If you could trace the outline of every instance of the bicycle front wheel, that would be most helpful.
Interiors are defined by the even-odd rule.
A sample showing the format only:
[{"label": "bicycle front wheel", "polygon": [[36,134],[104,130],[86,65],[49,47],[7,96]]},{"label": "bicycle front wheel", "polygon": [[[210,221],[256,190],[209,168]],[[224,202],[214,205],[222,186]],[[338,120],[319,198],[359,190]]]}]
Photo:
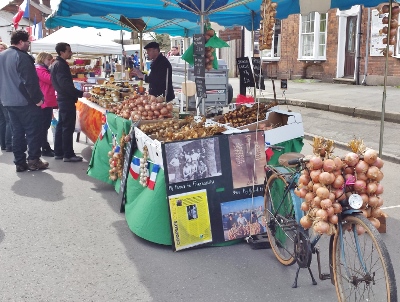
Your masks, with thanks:
[{"label": "bicycle front wheel", "polygon": [[339,301],[384,301],[397,302],[397,292],[394,271],[387,248],[378,232],[368,219],[360,214],[344,218],[342,222],[342,235],[337,231],[334,237],[332,255],[333,271],[336,290]]},{"label": "bicycle front wheel", "polygon": [[[291,198],[289,193],[284,199],[284,193],[287,183],[281,176],[274,174],[268,180],[265,191],[265,202],[264,206],[267,225],[267,236],[273,252],[280,263],[287,266],[294,264],[296,260],[294,257],[294,243],[293,239],[295,236],[295,231],[293,230],[294,214]],[[282,217],[292,222],[292,226],[288,227],[279,217]]]}]

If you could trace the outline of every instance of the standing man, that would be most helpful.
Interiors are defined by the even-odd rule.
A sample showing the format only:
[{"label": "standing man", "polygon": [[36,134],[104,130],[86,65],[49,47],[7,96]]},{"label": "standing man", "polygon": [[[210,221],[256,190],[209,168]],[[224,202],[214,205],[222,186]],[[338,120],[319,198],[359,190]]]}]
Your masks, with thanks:
[{"label": "standing man", "polygon": [[[19,30],[12,33],[11,38],[11,46],[0,54],[0,99],[3,105],[8,111],[13,134],[12,147],[17,172],[22,172],[28,169],[32,171],[48,168],[49,164],[40,160],[41,150],[41,141],[42,111],[40,106],[43,104],[43,95],[40,89],[38,76],[37,76],[33,58],[27,52],[30,46],[29,33],[23,30]],[[26,155],[28,145],[28,158]]]},{"label": "standing man", "polygon": [[164,95],[166,101],[168,102],[174,99],[175,96],[172,84],[172,67],[170,63],[167,58],[160,53],[159,43],[155,42],[151,42],[144,47],[147,51],[148,56],[151,61],[152,59],[151,70],[150,75],[144,75],[140,70],[136,69],[133,70],[133,74],[147,83],[149,83],[149,94],[156,96]]},{"label": "standing man", "polygon": [[69,44],[62,42],[56,45],[55,49],[58,55],[55,60],[50,69],[52,83],[57,93],[57,99],[59,110],[59,119],[56,129],[54,147],[55,159],[63,159],[64,162],[78,162],[82,161],[82,157],[76,155],[73,148],[73,134],[75,130],[76,116],[76,109],[75,104],[80,97],[88,97],[90,93],[80,91],[74,87],[73,80],[70,70],[70,68],[66,60],[71,58],[72,54],[71,48]]}]

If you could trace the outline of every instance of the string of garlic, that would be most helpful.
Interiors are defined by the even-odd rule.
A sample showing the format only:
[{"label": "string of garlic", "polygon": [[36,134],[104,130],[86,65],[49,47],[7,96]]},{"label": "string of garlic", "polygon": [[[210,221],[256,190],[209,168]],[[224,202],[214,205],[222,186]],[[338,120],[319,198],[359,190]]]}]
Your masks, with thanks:
[{"label": "string of garlic", "polygon": [[140,170],[139,177],[139,182],[143,187],[147,187],[148,170],[147,166],[148,154],[148,150],[147,146],[144,146],[143,149],[143,158],[140,159],[140,167],[139,172]]}]

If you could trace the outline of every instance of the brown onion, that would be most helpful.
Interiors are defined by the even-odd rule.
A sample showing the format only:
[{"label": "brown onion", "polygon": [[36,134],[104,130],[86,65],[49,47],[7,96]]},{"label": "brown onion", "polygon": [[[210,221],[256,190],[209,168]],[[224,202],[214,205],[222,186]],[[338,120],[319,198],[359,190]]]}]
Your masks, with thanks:
[{"label": "brown onion", "polygon": [[359,159],[359,155],[353,152],[349,152],[351,153],[346,154],[345,158],[345,162],[348,166],[353,167],[358,163]]},{"label": "brown onion", "polygon": [[382,172],[382,171],[379,170],[378,173],[378,175],[376,179],[374,179],[378,182],[379,182],[383,179],[384,175]]},{"label": "brown onion", "polygon": [[357,173],[356,175],[356,179],[363,180],[365,181],[369,179],[368,178],[366,174],[364,173]]},{"label": "brown onion", "polygon": [[335,195],[335,199],[339,201],[341,201],[345,199],[346,197],[345,193],[342,191],[344,190],[338,189],[334,191]]},{"label": "brown onion", "polygon": [[379,157],[377,157],[376,161],[371,165],[378,167],[380,169],[382,168],[384,164],[383,160]]},{"label": "brown onion", "polygon": [[322,199],[320,203],[322,209],[326,209],[332,206],[332,201],[329,199]]},{"label": "brown onion", "polygon": [[301,206],[301,210],[305,212],[307,212],[309,209],[309,204],[306,202],[302,202]]},{"label": "brown onion", "polygon": [[359,236],[365,233],[365,228],[363,226],[359,225],[357,225],[356,228],[357,233]]},{"label": "brown onion", "polygon": [[329,222],[333,224],[337,224],[338,222],[338,216],[334,214],[335,215],[331,215],[328,219]]},{"label": "brown onion", "polygon": [[365,208],[368,204],[369,200],[369,196],[365,193],[364,193],[360,194],[360,195],[363,201],[363,204],[361,208]]},{"label": "brown onion", "polygon": [[331,172],[336,169],[336,168],[334,160],[330,159],[325,159],[323,162],[323,170],[326,172]]},{"label": "brown onion", "polygon": [[335,180],[332,184],[333,188],[334,188],[338,189],[343,187],[344,183],[344,177],[342,175],[338,175],[335,179]]},{"label": "brown onion", "polygon": [[166,108],[168,109],[166,110],[172,111],[173,109],[173,104],[171,103],[167,103]]},{"label": "brown onion", "polygon": [[333,214],[334,216],[334,210],[332,206],[330,208],[329,206],[326,210],[326,211],[328,215],[328,220]]},{"label": "brown onion", "polygon": [[373,217],[370,217],[368,218],[371,223],[373,224],[376,229],[378,229],[380,226],[380,221],[377,219]]},{"label": "brown onion", "polygon": [[317,196],[311,201],[311,207],[314,208],[320,208],[320,206],[321,198]]},{"label": "brown onion", "polygon": [[313,227],[314,231],[320,234],[324,234],[328,232],[329,228],[329,223],[328,223],[325,221],[317,221],[314,225]]},{"label": "brown onion", "polygon": [[371,166],[368,170],[366,174],[368,178],[373,180],[377,180],[379,171],[379,170],[380,169],[375,166]]},{"label": "brown onion", "polygon": [[352,167],[346,167],[343,172],[345,173],[343,174],[353,174],[351,175],[355,174],[354,168]]},{"label": "brown onion", "polygon": [[310,179],[310,177],[306,175],[302,175],[299,177],[298,184],[307,185],[309,183]]},{"label": "brown onion", "polygon": [[312,170],[316,170],[321,168],[323,164],[321,157],[316,156],[312,156],[308,164],[306,165]]},{"label": "brown onion", "polygon": [[364,153],[364,160],[367,164],[372,165],[376,160],[378,156],[378,152],[372,149],[367,149]]},{"label": "brown onion", "polygon": [[359,193],[365,193],[367,188],[367,185],[365,181],[363,180],[356,180],[355,184],[354,185],[354,190]]},{"label": "brown onion", "polygon": [[329,172],[322,172],[319,176],[319,182],[322,184],[327,185],[331,184],[334,180],[332,180],[332,178]]},{"label": "brown onion", "polygon": [[332,204],[333,210],[334,208],[334,213],[337,214],[342,212],[342,207],[340,203],[336,202]]},{"label": "brown onion", "polygon": [[321,219],[325,221],[327,221],[328,217],[327,211],[323,209],[318,209],[318,211],[316,213],[316,217]]},{"label": "brown onion", "polygon": [[381,196],[377,196],[378,198],[378,202],[377,206],[380,207],[382,206],[384,202],[382,197]]},{"label": "brown onion", "polygon": [[377,185],[377,190],[376,188],[375,194],[379,195],[383,193],[384,190],[382,185],[379,183]]},{"label": "brown onion", "polygon": [[319,177],[322,172],[321,170],[313,170],[310,172],[310,176],[312,180],[314,183],[318,183],[319,181]]},{"label": "brown onion", "polygon": [[340,157],[335,157],[333,160],[335,164],[336,169],[340,171],[341,170],[343,166],[343,162]]},{"label": "brown onion", "polygon": [[162,108],[160,111],[161,116],[162,115],[164,115],[168,114],[168,110],[166,108]]},{"label": "brown onion", "polygon": [[368,194],[375,194],[377,189],[377,183],[373,182],[371,182],[367,184],[367,188],[366,189]]},{"label": "brown onion", "polygon": [[355,167],[356,174],[357,173],[366,173],[368,171],[369,165],[366,161],[362,160],[360,160]]},{"label": "brown onion", "polygon": [[329,193],[330,193],[328,189],[325,187],[321,187],[316,190],[317,197],[318,196],[322,199],[327,199],[329,197]]},{"label": "brown onion", "polygon": [[313,192],[310,192],[306,193],[306,194],[304,198],[305,201],[309,203],[315,198],[315,194]]},{"label": "brown onion", "polygon": [[370,207],[374,207],[378,206],[379,200],[377,196],[370,196],[369,199],[368,204]]},{"label": "brown onion", "polygon": [[310,228],[312,225],[312,220],[306,215],[307,216],[303,216],[300,220],[300,223],[303,228],[306,229]]},{"label": "brown onion", "polygon": [[314,183],[316,184],[313,184],[313,190],[311,190],[315,193],[316,193],[318,189],[322,187],[322,184],[318,183]]},{"label": "brown onion", "polygon": [[380,208],[381,207],[376,207],[372,209],[371,212],[371,216],[375,218],[378,218],[382,216],[383,212]]}]

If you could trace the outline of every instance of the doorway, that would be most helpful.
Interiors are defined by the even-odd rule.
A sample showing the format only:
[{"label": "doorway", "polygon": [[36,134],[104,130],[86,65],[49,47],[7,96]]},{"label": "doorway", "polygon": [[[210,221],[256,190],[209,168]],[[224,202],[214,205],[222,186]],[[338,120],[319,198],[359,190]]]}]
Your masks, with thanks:
[{"label": "doorway", "polygon": [[356,49],[356,44],[357,22],[357,16],[348,16],[347,18],[346,35],[345,56],[344,73],[344,77],[353,78],[354,78]]}]

